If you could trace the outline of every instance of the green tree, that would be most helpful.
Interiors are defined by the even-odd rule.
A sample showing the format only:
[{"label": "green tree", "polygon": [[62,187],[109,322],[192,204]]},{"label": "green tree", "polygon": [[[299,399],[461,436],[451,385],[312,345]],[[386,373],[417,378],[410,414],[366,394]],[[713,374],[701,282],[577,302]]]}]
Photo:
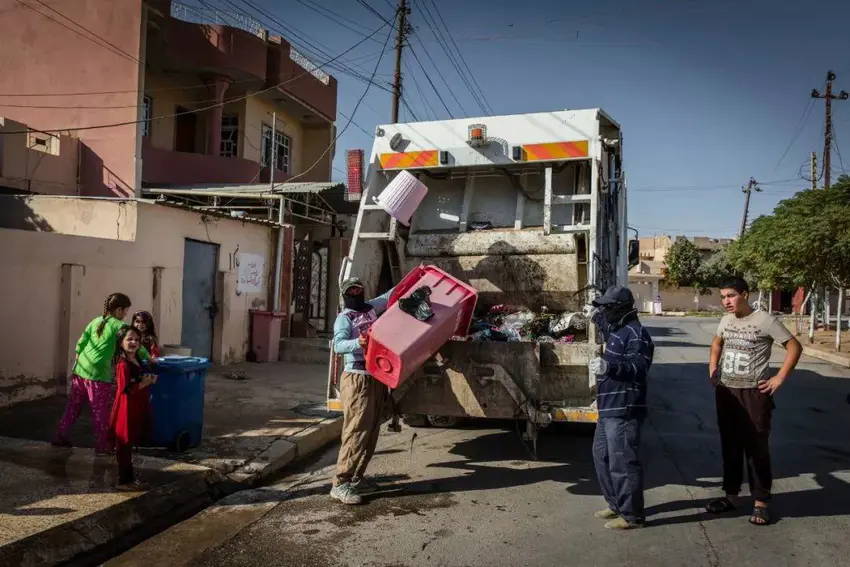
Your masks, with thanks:
[{"label": "green tree", "polygon": [[666,266],[666,282],[676,287],[687,286],[699,284],[699,272],[702,262],[700,254],[694,243],[686,238],[678,238],[671,246],[666,256],[665,262]]},{"label": "green tree", "polygon": [[716,252],[707,260],[702,262],[697,272],[697,278],[701,286],[706,288],[719,287],[723,281],[740,274],[735,268],[730,260],[728,253],[728,247],[724,247]]},{"label": "green tree", "polygon": [[[805,286],[812,290],[823,285],[838,289],[843,298],[843,290],[850,286],[850,177],[842,176],[836,184],[827,189],[805,190],[786,200],[781,201],[775,208],[773,214],[757,219],[743,237],[729,248],[729,260],[736,269],[754,279],[758,289],[767,290],[780,287]],[[836,348],[840,348],[840,333],[836,338]]]}]

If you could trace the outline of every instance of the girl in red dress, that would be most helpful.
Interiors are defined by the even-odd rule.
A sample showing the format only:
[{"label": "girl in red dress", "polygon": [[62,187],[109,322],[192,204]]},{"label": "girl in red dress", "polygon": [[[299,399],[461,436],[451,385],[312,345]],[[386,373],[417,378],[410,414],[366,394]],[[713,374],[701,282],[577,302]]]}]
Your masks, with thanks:
[{"label": "girl in red dress", "polygon": [[134,327],[123,326],[118,334],[118,341],[114,363],[117,390],[110,418],[110,432],[115,444],[115,451],[118,464],[119,479],[116,488],[123,491],[139,491],[147,488],[135,476],[132,459],[133,447],[139,445],[147,431],[150,415],[148,386],[156,382],[156,376],[152,374],[146,362],[141,361],[137,356],[142,340],[142,334]]},{"label": "girl in red dress", "polygon": [[160,357],[160,349],[158,345],[158,338],[156,333],[154,321],[152,315],[146,311],[137,311],[132,318],[132,326],[138,330],[141,334],[141,340],[142,344],[150,354],[152,358],[156,358]]}]

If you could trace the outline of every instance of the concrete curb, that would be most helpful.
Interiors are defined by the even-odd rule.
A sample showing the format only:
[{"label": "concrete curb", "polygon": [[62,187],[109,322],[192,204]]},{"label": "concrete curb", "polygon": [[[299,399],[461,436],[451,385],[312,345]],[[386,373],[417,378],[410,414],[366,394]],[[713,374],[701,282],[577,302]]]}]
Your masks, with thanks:
[{"label": "concrete curb", "polygon": [[805,345],[803,345],[803,354],[810,357],[822,360],[844,368],[850,368],[850,356],[836,354],[827,352]]},{"label": "concrete curb", "polygon": [[263,488],[243,490],[222,499],[196,515],[141,543],[137,546],[106,562],[103,567],[147,567],[161,565],[167,565],[171,567],[182,567],[190,564],[207,550],[214,548],[230,540],[247,527],[261,519],[286,498],[287,488],[264,487]]},{"label": "concrete curb", "polygon": [[316,452],[340,437],[342,431],[343,417],[333,417],[324,419],[303,429],[296,434],[275,440],[268,448],[251,460],[227,475],[230,480],[239,484],[244,488],[251,487],[287,466]]},{"label": "concrete curb", "polygon": [[[850,368],[850,356],[846,355],[841,355],[827,352],[804,344],[805,338],[803,338],[803,341],[800,341],[803,348],[803,355],[830,363],[843,368]],[[779,346],[784,349],[784,345],[779,345],[775,343]]]},{"label": "concrete curb", "polygon": [[[17,540],[0,548],[0,566],[28,567],[59,564],[84,557],[85,564],[97,564],[99,558],[106,558],[128,544],[128,539],[139,541],[166,527],[175,521],[191,516],[215,501],[214,490],[226,478],[216,471],[202,467],[195,467],[196,471],[170,483],[155,487],[143,494],[93,513]],[[180,466],[186,466],[182,463],[174,464]]]}]

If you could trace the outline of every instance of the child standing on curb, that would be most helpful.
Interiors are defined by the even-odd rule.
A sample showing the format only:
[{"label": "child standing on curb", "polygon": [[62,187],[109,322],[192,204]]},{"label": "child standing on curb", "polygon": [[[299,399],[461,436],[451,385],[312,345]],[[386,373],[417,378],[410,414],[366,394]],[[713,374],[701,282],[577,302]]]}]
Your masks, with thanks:
[{"label": "child standing on curb", "polygon": [[117,390],[109,422],[109,431],[115,447],[119,476],[116,488],[123,491],[143,491],[146,487],[135,475],[132,459],[133,447],[139,445],[148,430],[150,411],[148,387],[156,382],[156,376],[150,372],[147,364],[139,359],[138,354],[141,348],[142,335],[135,327],[125,326],[118,332],[114,361]]},{"label": "child standing on curb", "polygon": [[140,332],[141,336],[141,344],[147,350],[151,357],[156,358],[160,357],[160,351],[153,318],[149,312],[145,311],[137,311],[132,318],[132,326]]},{"label": "child standing on curb", "polygon": [[[93,426],[96,439],[95,454],[102,456],[111,454],[112,450],[108,432],[110,409],[114,397],[112,364],[116,348],[118,332],[123,325],[123,321],[131,305],[129,297],[121,293],[113,293],[105,299],[103,314],[90,322],[76,345],[76,358],[71,381],[71,387],[65,410],[52,440],[53,445],[63,447],[71,447],[69,435],[71,428],[76,421],[86,401],[92,406]],[[149,359],[149,353],[143,347],[138,354],[143,359]]]}]

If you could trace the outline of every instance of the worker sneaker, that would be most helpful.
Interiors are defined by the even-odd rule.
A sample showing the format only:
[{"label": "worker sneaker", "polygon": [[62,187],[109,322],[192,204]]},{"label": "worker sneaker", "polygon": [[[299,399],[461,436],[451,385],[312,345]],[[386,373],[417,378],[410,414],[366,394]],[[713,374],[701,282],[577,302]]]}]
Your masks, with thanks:
[{"label": "worker sneaker", "polygon": [[345,483],[337,486],[333,486],[330,493],[331,497],[347,505],[356,505],[362,503],[362,498],[358,493],[356,488],[350,483]]},{"label": "worker sneaker", "polygon": [[607,520],[611,520],[619,517],[619,514],[615,511],[607,507],[606,509],[598,511],[594,513],[594,517],[598,519]]},{"label": "worker sneaker", "polygon": [[641,528],[645,526],[644,522],[631,522],[621,517],[618,517],[605,523],[604,527],[608,529],[615,530],[627,530]]}]

